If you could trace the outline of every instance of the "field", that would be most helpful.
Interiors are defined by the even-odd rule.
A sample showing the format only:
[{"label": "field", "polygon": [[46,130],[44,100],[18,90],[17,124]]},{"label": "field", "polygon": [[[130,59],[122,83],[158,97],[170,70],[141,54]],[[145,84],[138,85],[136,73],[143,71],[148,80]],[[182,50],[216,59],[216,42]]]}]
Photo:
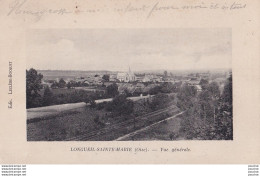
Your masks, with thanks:
[{"label": "field", "polygon": [[181,118],[179,115],[178,117],[165,121],[154,126],[148,129],[138,133],[130,137],[125,138],[121,141],[135,140],[139,141],[143,141],[150,140],[148,141],[155,140],[183,140],[184,138],[178,134],[180,134],[180,130],[181,124],[180,126]]},{"label": "field", "polygon": [[82,134],[84,132],[90,131],[96,129],[98,129],[102,126],[94,122],[94,118],[98,116],[102,116],[106,113],[102,111],[95,111],[91,109],[87,109],[84,107],[85,108],[80,108],[60,113],[54,117],[53,118],[49,117],[49,119],[31,123],[27,123],[27,136],[28,141],[43,141],[64,140],[67,138],[74,137],[74,136]]},{"label": "field", "polygon": [[135,102],[134,115],[115,115],[103,109],[99,110],[91,108],[88,106],[71,110],[65,112],[61,112],[57,115],[43,117],[42,120],[30,122],[27,122],[27,137],[28,141],[62,141],[66,140],[75,141],[79,140],[84,141],[91,140],[95,141],[96,140],[101,141],[114,140],[124,135],[139,129],[143,128],[161,120],[165,119],[179,112],[178,108],[173,104],[166,107],[155,110],[152,110],[146,107],[140,108],[140,104],[143,101],[141,100]]},{"label": "field", "polygon": [[66,80],[67,79],[73,79],[79,77],[86,77],[90,75],[101,74],[101,75],[105,74],[109,74],[113,72],[105,71],[84,71],[62,70],[36,70],[43,75],[45,79],[54,80],[58,78],[62,78]]},{"label": "field", "polygon": [[[53,94],[54,95],[69,94],[77,92],[82,91],[88,92],[90,95],[92,91],[93,93],[93,89],[82,88],[80,89],[81,88],[73,89],[62,88],[58,88],[56,89],[51,89],[51,91]],[[44,89],[41,89],[39,92],[39,93],[42,97],[44,93]]]}]

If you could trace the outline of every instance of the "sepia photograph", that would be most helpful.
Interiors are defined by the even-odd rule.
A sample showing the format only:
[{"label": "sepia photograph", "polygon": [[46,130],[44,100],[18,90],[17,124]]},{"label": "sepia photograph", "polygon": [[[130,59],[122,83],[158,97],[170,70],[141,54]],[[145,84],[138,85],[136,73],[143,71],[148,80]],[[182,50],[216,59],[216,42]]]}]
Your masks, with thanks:
[{"label": "sepia photograph", "polygon": [[26,118],[27,141],[174,141],[197,140],[233,140],[232,63],[232,28],[226,28],[133,28],[103,29],[31,29],[26,32]]}]

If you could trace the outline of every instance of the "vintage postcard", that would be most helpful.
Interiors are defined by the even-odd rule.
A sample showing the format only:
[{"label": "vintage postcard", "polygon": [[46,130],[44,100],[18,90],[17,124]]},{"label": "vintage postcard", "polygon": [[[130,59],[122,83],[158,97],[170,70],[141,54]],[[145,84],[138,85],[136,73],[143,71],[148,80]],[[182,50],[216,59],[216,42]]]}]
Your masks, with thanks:
[{"label": "vintage postcard", "polygon": [[260,153],[259,103],[260,97],[259,26],[259,1],[233,1],[130,1],[114,0],[94,2],[65,1],[61,2],[55,1],[35,2],[28,0],[18,0],[10,1],[2,0],[0,3],[4,10],[0,13],[3,24],[0,49],[2,89],[1,105],[0,163],[51,164],[185,164],[232,164],[259,163]]}]

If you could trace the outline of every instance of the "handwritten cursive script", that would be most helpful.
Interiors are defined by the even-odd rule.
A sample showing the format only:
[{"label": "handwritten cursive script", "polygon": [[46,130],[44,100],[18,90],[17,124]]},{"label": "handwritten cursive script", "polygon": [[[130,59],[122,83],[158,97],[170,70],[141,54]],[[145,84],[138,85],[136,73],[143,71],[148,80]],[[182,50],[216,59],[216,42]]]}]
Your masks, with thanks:
[{"label": "handwritten cursive script", "polygon": [[131,2],[119,7],[117,4],[107,6],[106,4],[101,7],[97,7],[89,9],[84,9],[84,5],[80,10],[76,5],[76,11],[73,7],[71,11],[65,8],[56,8],[58,9],[47,8],[39,10],[32,9],[32,6],[26,6],[27,0],[15,0],[9,4],[9,10],[6,16],[9,16],[13,14],[18,15],[31,15],[36,17],[36,20],[40,20],[42,16],[47,14],[50,15],[56,14],[57,15],[62,15],[72,13],[80,14],[93,13],[98,13],[113,12],[118,13],[121,15],[125,13],[142,13],[147,19],[159,13],[162,13],[168,11],[174,11],[178,12],[185,11],[192,11],[196,10],[197,11],[202,10],[205,12],[209,10],[234,11],[245,9],[247,6],[247,4],[234,2],[228,3],[227,2],[221,3],[215,2],[207,3],[202,1],[200,2],[184,4],[180,5],[176,5],[172,3],[167,3],[163,2],[163,5],[160,0],[154,3],[150,2],[143,4],[135,3]]},{"label": "handwritten cursive script", "polygon": [[35,10],[29,10],[25,8],[24,7],[27,2],[27,0],[16,0],[10,4],[9,7],[10,9],[7,15],[7,16],[11,16],[9,15],[13,14],[19,15],[23,14],[32,15],[37,17],[37,20],[39,20],[43,15],[48,14],[54,14],[63,15],[71,12],[64,8],[55,9],[47,8],[49,9]]}]

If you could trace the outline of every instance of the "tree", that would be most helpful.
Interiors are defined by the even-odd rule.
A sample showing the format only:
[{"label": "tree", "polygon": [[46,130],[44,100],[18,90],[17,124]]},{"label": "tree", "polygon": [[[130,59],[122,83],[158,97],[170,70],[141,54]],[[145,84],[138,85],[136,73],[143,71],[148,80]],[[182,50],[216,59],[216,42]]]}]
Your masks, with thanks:
[{"label": "tree", "polygon": [[38,92],[39,90],[40,92],[41,85],[41,81],[43,77],[43,75],[39,73],[39,75],[35,69],[31,68],[30,70],[26,70],[26,107],[28,108],[35,107],[40,105],[38,100],[36,99],[39,99],[40,95]]},{"label": "tree", "polygon": [[219,85],[215,82],[213,82],[209,84],[207,88],[207,89],[211,96],[211,101],[208,103],[211,104],[213,106],[213,110],[214,114],[213,113],[214,124],[215,122],[216,116],[219,108],[219,104],[220,92]]},{"label": "tree", "polygon": [[174,91],[174,87],[172,83],[171,82],[167,83],[169,82],[166,82],[162,84],[161,92],[164,93],[170,93]]},{"label": "tree", "polygon": [[203,118],[204,122],[206,122],[206,120],[210,122],[214,120],[215,119],[214,116],[214,106],[213,101],[212,101],[210,92],[206,90],[207,91],[202,91],[200,94],[199,98],[199,102],[198,102],[200,106],[200,117]]},{"label": "tree", "polygon": [[72,86],[72,83],[70,82],[68,82],[67,87],[69,90]]},{"label": "tree", "polygon": [[127,97],[123,94],[116,96],[112,101],[112,103],[113,111],[119,114],[120,115],[130,115],[134,110],[134,104],[132,100],[127,99]]},{"label": "tree", "polygon": [[[182,87],[181,91],[177,94],[178,100],[177,105],[183,109],[186,110],[185,115],[181,122],[182,129],[185,134],[187,139],[193,139],[191,138],[210,140],[214,139],[217,140],[229,140],[233,138],[233,128],[232,105],[232,74],[228,79],[224,87],[223,93],[221,95],[218,84],[215,82],[208,83],[208,81],[203,79],[201,80],[200,84],[204,86],[204,89],[194,98],[188,99],[186,95],[189,95],[190,90],[186,87]],[[191,102],[192,106],[187,106]],[[188,96],[189,97],[193,96]]]},{"label": "tree", "polygon": [[59,84],[59,88],[63,88],[66,87],[66,83],[62,77],[59,81],[58,86]]},{"label": "tree", "polygon": [[220,92],[219,85],[215,82],[213,82],[209,84],[207,88],[207,90],[211,93],[212,97],[213,100],[217,100],[220,96]]},{"label": "tree", "polygon": [[58,82],[54,81],[51,86],[52,89],[58,88],[59,86]]},{"label": "tree", "polygon": [[224,87],[224,88],[223,92],[222,97],[224,101],[225,102],[230,104],[231,106],[232,102],[232,74],[231,74],[226,83]]},{"label": "tree", "polygon": [[114,84],[109,85],[106,89],[108,97],[114,97],[119,94],[118,89],[118,87],[116,83],[112,83]]},{"label": "tree", "polygon": [[200,84],[203,90],[207,88],[209,82],[207,81],[209,80],[201,79],[199,84]]},{"label": "tree", "polygon": [[105,81],[109,81],[110,77],[110,76],[106,74],[104,75],[103,75],[102,79]]},{"label": "tree", "polygon": [[129,91],[128,89],[124,89],[124,94],[128,97],[132,95]]},{"label": "tree", "polygon": [[160,93],[156,95],[152,98],[152,101],[148,102],[149,106],[153,111],[161,108],[165,108],[170,101],[174,99],[165,94]]},{"label": "tree", "polygon": [[226,83],[224,87],[224,89],[219,101],[219,106],[220,106],[218,115],[216,119],[215,136],[219,139],[223,139],[228,140],[233,139],[233,115],[232,110],[233,112],[232,99],[232,74],[231,74]]},{"label": "tree", "polygon": [[154,87],[149,90],[149,94],[154,95],[155,95],[161,92],[162,88],[161,86],[156,86]]},{"label": "tree", "polygon": [[46,87],[44,91],[43,99],[43,103],[41,104],[44,106],[48,106],[52,104],[53,94],[50,89],[49,87]]},{"label": "tree", "polygon": [[164,71],[164,77],[167,77],[168,75],[167,71]]},{"label": "tree", "polygon": [[186,84],[184,84],[180,89],[180,90],[177,94],[178,101],[177,104],[178,107],[183,110],[186,110],[193,106],[194,103],[193,100],[196,96],[196,94],[197,92],[195,87],[194,86],[190,86]]}]

